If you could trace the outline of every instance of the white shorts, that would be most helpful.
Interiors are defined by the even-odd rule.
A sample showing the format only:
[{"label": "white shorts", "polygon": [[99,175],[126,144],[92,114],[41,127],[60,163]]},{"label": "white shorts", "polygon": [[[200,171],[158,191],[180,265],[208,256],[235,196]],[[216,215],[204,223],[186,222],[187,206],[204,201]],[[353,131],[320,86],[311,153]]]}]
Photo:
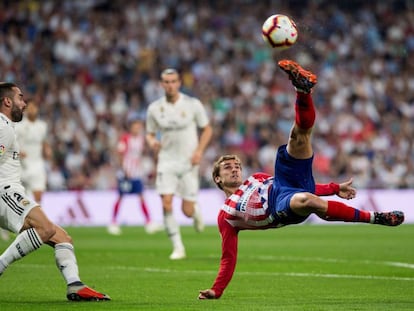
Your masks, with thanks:
[{"label": "white shorts", "polygon": [[156,190],[160,195],[165,194],[174,194],[180,197],[185,200],[196,202],[199,189],[199,166],[192,166],[191,168],[184,170],[178,170],[180,169],[165,171],[158,171],[156,179]]},{"label": "white shorts", "polygon": [[10,185],[2,185],[0,188],[0,227],[7,229],[15,233],[19,233],[24,223],[26,217],[30,210],[40,205],[32,199],[27,195],[23,186],[19,184],[12,184]]},{"label": "white shorts", "polygon": [[46,172],[44,169],[40,168],[31,168],[22,171],[22,182],[28,193],[36,191],[40,191],[44,192],[46,189],[47,180],[46,176]]}]

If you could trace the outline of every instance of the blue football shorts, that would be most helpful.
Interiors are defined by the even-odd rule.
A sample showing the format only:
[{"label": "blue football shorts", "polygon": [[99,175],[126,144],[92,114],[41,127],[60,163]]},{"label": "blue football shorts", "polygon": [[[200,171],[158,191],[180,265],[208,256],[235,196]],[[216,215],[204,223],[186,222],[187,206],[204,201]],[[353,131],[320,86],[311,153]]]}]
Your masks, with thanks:
[{"label": "blue football shorts", "polygon": [[287,145],[283,145],[278,148],[275,164],[275,177],[269,195],[269,207],[276,221],[285,225],[303,222],[307,217],[297,215],[290,209],[290,202],[293,195],[299,192],[306,192],[315,193],[315,182],[313,177],[312,168],[313,157],[306,159],[296,159],[290,156],[286,150]]},{"label": "blue football shorts", "polygon": [[141,179],[127,179],[123,178],[125,179],[118,179],[118,193],[122,195],[125,194],[142,194],[143,192],[143,183]]}]

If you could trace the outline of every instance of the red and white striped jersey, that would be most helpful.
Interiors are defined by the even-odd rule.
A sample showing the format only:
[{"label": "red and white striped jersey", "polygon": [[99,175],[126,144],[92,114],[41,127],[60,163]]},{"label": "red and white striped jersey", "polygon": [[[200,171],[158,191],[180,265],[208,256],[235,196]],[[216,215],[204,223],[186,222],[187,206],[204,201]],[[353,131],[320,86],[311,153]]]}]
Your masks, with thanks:
[{"label": "red and white striped jersey", "polygon": [[226,221],[232,226],[240,230],[247,229],[253,230],[256,229],[263,229],[267,227],[275,227],[270,225],[274,219],[270,214],[268,208],[268,193],[273,181],[273,176],[263,173],[255,173],[248,178],[236,191],[225,200],[222,210],[227,214]]},{"label": "red and white striped jersey", "polygon": [[121,136],[117,146],[117,151],[121,154],[122,168],[127,178],[143,178],[142,156],[144,149],[145,143],[145,139],[144,135],[140,135],[134,136],[129,133],[126,133]]}]

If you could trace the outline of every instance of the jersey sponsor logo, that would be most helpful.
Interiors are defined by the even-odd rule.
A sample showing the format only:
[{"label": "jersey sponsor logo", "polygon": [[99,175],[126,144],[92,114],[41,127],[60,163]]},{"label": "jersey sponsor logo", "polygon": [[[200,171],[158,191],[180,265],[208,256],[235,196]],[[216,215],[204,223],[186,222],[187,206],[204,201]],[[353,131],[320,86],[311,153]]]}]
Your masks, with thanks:
[{"label": "jersey sponsor logo", "polygon": [[236,210],[238,210],[242,212],[246,212],[248,202],[252,202],[256,200],[257,196],[255,192],[257,190],[254,186],[253,184],[250,184],[244,192],[241,198],[240,197],[239,203],[236,208]]},{"label": "jersey sponsor logo", "polygon": [[16,151],[14,151],[12,157],[14,160],[19,160],[20,158],[20,153]]},{"label": "jersey sponsor logo", "polygon": [[5,152],[6,149],[4,145],[0,145],[0,156],[3,156]]}]

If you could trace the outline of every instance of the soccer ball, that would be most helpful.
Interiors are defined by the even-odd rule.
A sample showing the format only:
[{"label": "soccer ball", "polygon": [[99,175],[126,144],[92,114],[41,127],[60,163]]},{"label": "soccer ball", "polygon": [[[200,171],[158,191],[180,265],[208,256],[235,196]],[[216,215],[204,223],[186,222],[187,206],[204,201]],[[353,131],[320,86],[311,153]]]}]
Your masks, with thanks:
[{"label": "soccer ball", "polygon": [[262,36],[265,42],[269,44],[273,48],[278,50],[282,50],[286,49],[290,47],[296,42],[298,35],[297,27],[294,21],[289,17],[285,15],[280,14],[276,14],[267,18],[262,27]]}]

